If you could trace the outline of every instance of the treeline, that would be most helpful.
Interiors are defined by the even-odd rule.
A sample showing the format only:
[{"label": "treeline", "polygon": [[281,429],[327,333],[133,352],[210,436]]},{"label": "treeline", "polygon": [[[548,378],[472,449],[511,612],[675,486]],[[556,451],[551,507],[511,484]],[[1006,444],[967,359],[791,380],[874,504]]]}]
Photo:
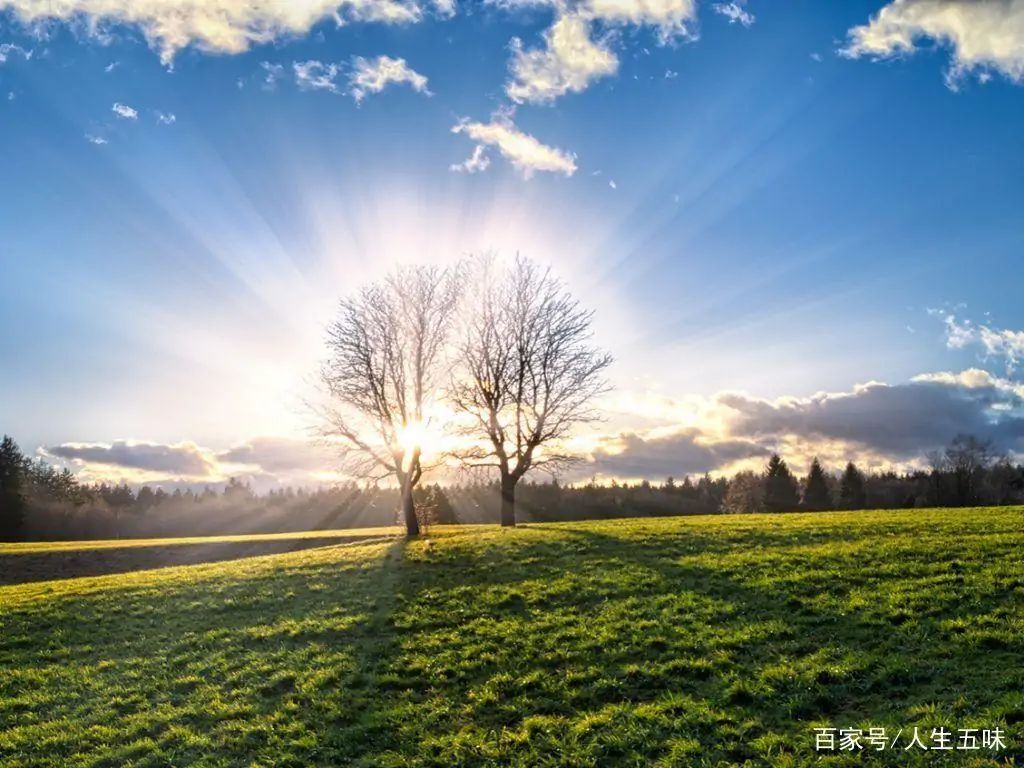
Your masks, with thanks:
[{"label": "treeline", "polygon": [[[961,435],[943,452],[929,456],[930,469],[906,473],[862,471],[850,462],[841,474],[827,473],[815,458],[804,476],[798,476],[779,455],[772,456],[762,472],[742,471],[730,478],[704,477],[628,484],[589,482],[567,486],[554,482],[521,484],[517,501],[524,522],[703,514],[1024,504],[1024,467],[994,454],[989,444]],[[249,486],[234,479],[220,489],[166,491],[157,487],[79,483],[72,473],[24,456],[10,437],[0,442],[0,540],[20,540],[187,536],[382,526],[398,523],[399,493],[394,489],[348,485],[316,490],[286,488],[257,496]],[[501,503],[499,483],[471,483],[445,486],[427,485],[415,489],[417,513],[423,525],[498,522]]]}]

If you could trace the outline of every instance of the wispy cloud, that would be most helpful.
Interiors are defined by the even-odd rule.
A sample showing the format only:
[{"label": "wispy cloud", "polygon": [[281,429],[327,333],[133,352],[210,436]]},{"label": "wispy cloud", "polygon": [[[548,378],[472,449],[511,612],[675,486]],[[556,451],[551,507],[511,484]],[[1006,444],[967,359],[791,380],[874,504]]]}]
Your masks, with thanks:
[{"label": "wispy cloud", "polygon": [[84,137],[86,141],[94,145],[100,146],[108,144],[108,140],[104,137],[96,134],[87,133]]},{"label": "wispy cloud", "polygon": [[31,59],[33,52],[19,45],[11,43],[2,43],[0,46],[0,64],[5,64],[12,56],[18,56],[26,60]]},{"label": "wispy cloud", "polygon": [[453,164],[450,166],[450,170],[455,172],[474,173],[481,172],[487,169],[490,165],[490,159],[486,152],[485,147],[481,145],[475,146],[471,156],[461,163]]},{"label": "wispy cloud", "polygon": [[372,59],[356,57],[352,61],[352,71],[349,78],[349,92],[358,104],[369,94],[379,93],[392,84],[406,84],[419,93],[431,95],[428,89],[428,79],[423,75],[410,68],[405,60],[382,55]]},{"label": "wispy cloud", "polygon": [[955,90],[964,76],[974,72],[984,81],[994,69],[1015,83],[1024,82],[1024,0],[893,0],[879,11],[867,24],[849,30],[847,42],[839,53],[852,58],[861,57],[884,58],[910,54],[917,50],[923,40],[930,40],[952,48],[952,60],[946,75],[947,84]]},{"label": "wispy cloud", "polygon": [[111,108],[113,113],[119,118],[133,121],[138,119],[138,115],[137,110],[127,105],[117,102]]},{"label": "wispy cloud", "polygon": [[316,90],[324,90],[334,93],[339,92],[336,80],[340,72],[340,67],[336,64],[323,62],[315,60],[309,60],[302,62],[294,62],[293,67],[296,83],[301,90],[311,91]]},{"label": "wispy cloud", "polygon": [[176,114],[169,112],[156,111],[155,115],[157,122],[163,125],[171,125],[175,123],[177,119]]},{"label": "wispy cloud", "polygon": [[960,319],[954,314],[932,309],[931,314],[942,319],[945,325],[946,345],[952,349],[963,349],[974,346],[979,347],[985,360],[1001,360],[1009,374],[1015,372],[1024,360],[1024,330],[1016,330],[994,327],[988,324],[977,324],[967,319]]},{"label": "wispy cloud", "polygon": [[453,133],[463,134],[476,142],[478,147],[492,146],[526,178],[530,178],[536,171],[561,173],[567,176],[573,175],[577,169],[575,156],[563,150],[545,145],[534,137],[520,130],[515,126],[509,113],[500,111],[487,123],[469,121],[465,119],[456,124],[452,129]]},{"label": "wispy cloud", "polygon": [[715,3],[712,7],[715,12],[727,18],[731,24],[738,23],[745,27],[749,27],[753,25],[756,17],[745,9],[742,0],[736,0],[736,1],[724,3]]},{"label": "wispy cloud", "polygon": [[263,73],[261,86],[264,90],[271,91],[276,89],[278,82],[284,74],[284,65],[263,61],[260,66]]}]

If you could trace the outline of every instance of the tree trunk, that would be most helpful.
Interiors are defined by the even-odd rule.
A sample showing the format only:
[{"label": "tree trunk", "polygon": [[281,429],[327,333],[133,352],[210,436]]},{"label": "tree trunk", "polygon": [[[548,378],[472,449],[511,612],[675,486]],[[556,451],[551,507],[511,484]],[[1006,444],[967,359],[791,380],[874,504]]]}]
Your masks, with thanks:
[{"label": "tree trunk", "polygon": [[514,478],[506,476],[501,478],[501,525],[504,527],[513,527],[516,525],[515,512],[515,491],[516,483]]},{"label": "tree trunk", "polygon": [[402,513],[409,537],[417,537],[420,533],[419,522],[416,515],[414,503],[412,485],[404,482],[402,490]]}]

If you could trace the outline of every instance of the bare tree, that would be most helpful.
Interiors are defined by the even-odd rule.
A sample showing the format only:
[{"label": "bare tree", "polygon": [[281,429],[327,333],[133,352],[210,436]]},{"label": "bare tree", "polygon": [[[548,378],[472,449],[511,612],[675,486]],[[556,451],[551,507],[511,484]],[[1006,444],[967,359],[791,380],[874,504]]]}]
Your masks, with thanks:
[{"label": "bare tree", "polygon": [[551,272],[520,256],[505,267],[490,257],[482,257],[472,266],[467,297],[466,327],[457,352],[460,364],[451,388],[451,400],[457,410],[469,417],[468,432],[479,440],[460,455],[465,465],[497,468],[500,479],[502,526],[515,526],[515,491],[518,481],[532,469],[544,467],[551,470],[579,458],[567,452],[563,442],[574,426],[598,418],[592,407],[594,398],[608,389],[603,375],[612,358],[590,344],[592,313],[581,308],[579,304]]},{"label": "bare tree", "polygon": [[396,270],[386,278],[341,301],[338,317],[327,329],[328,358],[321,368],[321,380],[328,396],[327,404],[318,409],[323,423],[323,436],[341,448],[347,471],[363,478],[377,481],[394,477],[401,491],[402,515],[409,535],[419,535],[419,526],[414,508],[413,491],[425,471],[420,434],[439,390],[448,333],[457,304],[457,281],[452,271],[433,267],[414,266]]}]

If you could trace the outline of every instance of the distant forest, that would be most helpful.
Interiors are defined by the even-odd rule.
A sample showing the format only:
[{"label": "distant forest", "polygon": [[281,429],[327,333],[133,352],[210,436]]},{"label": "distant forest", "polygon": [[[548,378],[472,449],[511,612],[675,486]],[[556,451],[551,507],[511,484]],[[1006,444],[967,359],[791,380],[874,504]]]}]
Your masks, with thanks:
[{"label": "distant forest", "polygon": [[[561,485],[557,482],[522,483],[517,501],[523,522],[707,514],[1024,504],[1024,467],[994,453],[989,444],[962,434],[943,451],[928,455],[930,469],[905,473],[863,472],[850,462],[840,474],[827,473],[815,458],[803,477],[794,473],[783,458],[773,454],[762,472],[742,471],[731,477],[668,478],[662,483],[602,484],[591,482]],[[10,437],[0,443],[0,541],[215,535],[365,527],[397,524],[400,499],[397,489],[347,485],[315,490],[286,488],[258,496],[246,484],[233,480],[218,490],[168,492],[157,487],[79,483],[72,472],[26,457]],[[426,485],[416,488],[417,513],[424,524],[491,523],[499,521],[500,489],[496,483]]]}]

